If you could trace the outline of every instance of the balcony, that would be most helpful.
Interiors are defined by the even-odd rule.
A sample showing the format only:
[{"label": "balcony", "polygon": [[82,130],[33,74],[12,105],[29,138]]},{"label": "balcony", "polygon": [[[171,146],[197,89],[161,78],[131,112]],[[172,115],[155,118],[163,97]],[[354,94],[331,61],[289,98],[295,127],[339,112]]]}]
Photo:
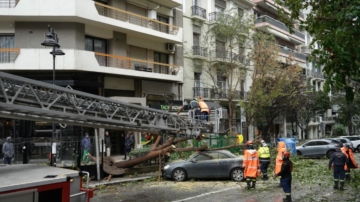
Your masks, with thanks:
[{"label": "balcony", "polygon": [[208,52],[207,48],[206,48],[199,46],[192,46],[193,54],[193,56],[197,57],[201,59],[209,57],[208,56]]},{"label": "balcony", "polygon": [[268,33],[273,34],[277,37],[281,38],[285,40],[293,43],[297,45],[299,45],[305,43],[305,35],[299,31],[297,30],[293,30],[295,31],[292,35],[289,31],[289,28],[284,24],[283,23],[268,16],[264,15],[256,19],[255,26],[257,28],[263,31]]},{"label": "balcony", "polygon": [[8,49],[0,49],[0,63],[14,63],[16,59],[20,53],[20,48],[10,48]]},{"label": "balcony", "polygon": [[214,23],[219,20],[223,19],[225,22],[230,21],[231,21],[233,17],[231,15],[225,14],[222,12],[211,12],[213,13],[209,13],[209,21],[210,23]]},{"label": "balcony", "polygon": [[130,23],[136,25],[157,31],[165,33],[172,35],[177,35],[179,28],[179,27],[159,21],[146,17],[139,15],[120,9],[96,2],[95,1],[95,5],[99,15],[117,20]]},{"label": "balcony", "polygon": [[126,69],[131,70],[141,71],[153,73],[157,73],[171,75],[177,75],[179,68],[178,66],[174,65],[155,62],[137,59],[133,58],[129,58],[124,56],[113,55],[95,52],[95,56],[100,66],[111,67]]},{"label": "balcony", "polygon": [[288,55],[293,54],[295,58],[295,60],[297,60],[304,63],[306,62],[306,55],[303,54],[288,48],[283,46],[279,46],[282,53],[286,55],[286,56],[290,56]]},{"label": "balcony", "polygon": [[230,51],[226,51],[220,48],[215,49],[210,51],[210,56],[212,60],[218,60],[220,62],[240,62],[240,58],[238,54],[235,53]]},{"label": "balcony", "polygon": [[193,97],[197,97],[200,96],[205,99],[210,99],[209,93],[210,89],[209,88],[195,87],[193,89],[194,95],[193,93]]},{"label": "balcony", "polygon": [[[229,99],[227,98],[229,97],[228,92],[216,92],[218,91],[214,89],[210,89],[210,99],[221,100]],[[242,100],[246,99],[247,96],[247,92],[241,91],[233,91],[233,100]]]},{"label": "balcony", "polygon": [[18,4],[20,0],[0,0],[0,8],[15,8],[17,4]]},{"label": "balcony", "polygon": [[310,72],[311,76],[315,79],[324,79],[324,76],[322,72],[318,72],[313,70],[311,71]]},{"label": "balcony", "polygon": [[[277,1],[275,0],[253,0],[253,1],[257,6],[261,7],[268,12],[273,14],[278,15],[278,10],[279,8],[283,8],[285,12],[287,12],[289,14],[291,13],[288,7],[286,6],[281,6],[275,2]],[[303,20],[304,18],[304,13],[302,12],[300,12],[300,19]]]},{"label": "balcony", "polygon": [[301,47],[301,51],[302,53],[307,55],[311,55],[312,50],[306,45],[302,45]]},{"label": "balcony", "polygon": [[206,19],[206,9],[204,9],[198,6],[193,6],[191,7],[192,11],[192,17],[202,21],[205,21]]}]

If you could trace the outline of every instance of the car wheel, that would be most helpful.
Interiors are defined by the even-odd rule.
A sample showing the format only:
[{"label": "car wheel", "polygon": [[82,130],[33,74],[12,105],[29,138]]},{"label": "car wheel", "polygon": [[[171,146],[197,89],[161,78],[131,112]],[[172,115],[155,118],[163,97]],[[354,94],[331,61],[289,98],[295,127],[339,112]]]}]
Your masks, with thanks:
[{"label": "car wheel", "polygon": [[173,172],[172,175],[172,179],[176,181],[185,181],[187,176],[187,175],[184,169],[180,168],[176,168]]},{"label": "car wheel", "polygon": [[329,150],[331,151],[328,151],[326,155],[328,159],[329,158],[330,159],[332,155],[335,151],[333,150]]},{"label": "car wheel", "polygon": [[303,154],[299,151],[297,151],[297,155],[300,156]]},{"label": "car wheel", "polygon": [[244,178],[244,174],[243,169],[239,168],[234,168],[231,172],[231,176],[232,180],[237,181],[238,181],[238,182],[243,180]]}]

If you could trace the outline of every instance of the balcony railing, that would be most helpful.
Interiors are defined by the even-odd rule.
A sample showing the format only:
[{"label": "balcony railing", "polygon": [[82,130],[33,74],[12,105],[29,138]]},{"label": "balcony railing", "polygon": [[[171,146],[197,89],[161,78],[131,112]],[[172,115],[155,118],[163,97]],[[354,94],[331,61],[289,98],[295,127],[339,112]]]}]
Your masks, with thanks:
[{"label": "balcony railing", "polygon": [[288,48],[287,47],[279,46],[281,50],[282,53],[289,55],[293,53],[295,57],[305,61],[306,60],[306,56],[303,54]]},{"label": "balcony railing", "polygon": [[195,16],[202,17],[200,18],[206,19],[206,9],[204,9],[198,6],[193,6],[191,7],[192,11],[192,15]]},{"label": "balcony railing", "polygon": [[0,63],[11,63],[15,62],[15,61],[18,56],[20,52],[20,48],[12,48],[6,49],[6,48],[4,49],[0,49]]},{"label": "balcony railing", "polygon": [[322,72],[317,72],[313,70],[311,71],[312,77],[322,79],[324,79],[324,76]]},{"label": "balcony railing", "polygon": [[151,29],[157,31],[162,32],[173,35],[176,35],[179,29],[179,27],[159,21],[146,17],[136,14],[120,9],[96,2],[95,1],[95,5],[97,10],[99,14],[100,15],[122,21],[137,25],[143,27]]},{"label": "balcony railing", "polygon": [[[289,28],[284,24],[283,23],[268,16],[264,15],[265,16],[259,16],[261,17],[257,18],[255,24],[257,24],[265,22],[269,23],[269,24],[281,29],[287,32],[289,32]],[[299,31],[297,30],[293,30],[295,31],[294,34],[295,35],[305,40],[305,35]]]},{"label": "balcony railing", "polygon": [[207,48],[206,48],[199,46],[192,46],[193,54],[195,56],[209,57],[208,56],[208,52]]},{"label": "balcony railing", "polygon": [[211,56],[214,60],[214,58],[226,61],[239,62],[240,62],[241,57],[239,57],[239,55],[235,53],[230,51],[226,51],[220,48],[216,48],[218,49],[212,50],[210,52]]},{"label": "balcony railing", "polygon": [[95,52],[95,56],[100,66],[113,67],[114,67],[139,71],[150,72],[164,74],[173,75],[177,75],[179,68],[179,67],[175,65],[156,62],[143,60],[140,59],[130,58],[123,56],[114,55]]},{"label": "balcony railing", "polygon": [[18,3],[20,0],[0,0],[0,8],[15,8]]},{"label": "balcony railing", "polygon": [[[217,90],[213,89],[209,89],[210,91],[210,99],[228,99],[229,95],[227,91],[225,90],[227,92],[218,92]],[[233,91],[232,94],[232,98],[236,100],[242,99],[240,100],[242,100],[246,99],[247,95],[247,92],[241,91]]]},{"label": "balcony railing", "polygon": [[225,14],[222,12],[211,12],[213,13],[209,13],[209,20],[210,22],[214,22],[219,20],[222,19],[226,22],[231,20],[233,17],[231,15]]},{"label": "balcony railing", "polygon": [[209,90],[210,90],[209,88],[195,87],[193,89],[194,95],[193,93],[193,97],[195,97],[202,96],[200,97],[205,98],[209,99],[210,98],[209,95]]}]

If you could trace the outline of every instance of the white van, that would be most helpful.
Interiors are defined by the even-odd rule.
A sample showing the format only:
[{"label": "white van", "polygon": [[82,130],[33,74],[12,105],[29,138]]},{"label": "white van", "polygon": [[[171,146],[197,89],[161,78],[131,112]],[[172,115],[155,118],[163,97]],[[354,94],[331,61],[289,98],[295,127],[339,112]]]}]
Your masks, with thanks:
[{"label": "white van", "polygon": [[340,138],[345,138],[349,139],[352,143],[355,150],[353,151],[357,151],[360,152],[360,136],[340,136]]}]

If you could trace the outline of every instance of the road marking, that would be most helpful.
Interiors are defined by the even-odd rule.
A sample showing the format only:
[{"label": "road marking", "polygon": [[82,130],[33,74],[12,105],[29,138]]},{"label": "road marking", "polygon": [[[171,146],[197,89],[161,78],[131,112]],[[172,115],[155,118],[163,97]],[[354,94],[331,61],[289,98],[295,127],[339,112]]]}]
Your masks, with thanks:
[{"label": "road marking", "polygon": [[[235,186],[237,187],[228,188],[216,191],[214,191],[206,193],[192,197],[187,198],[179,200],[173,201],[171,202],[178,202],[187,201],[193,199],[198,198],[209,195],[221,192],[230,190],[235,189],[239,189],[239,187]],[[242,187],[241,185],[240,187]]]}]

